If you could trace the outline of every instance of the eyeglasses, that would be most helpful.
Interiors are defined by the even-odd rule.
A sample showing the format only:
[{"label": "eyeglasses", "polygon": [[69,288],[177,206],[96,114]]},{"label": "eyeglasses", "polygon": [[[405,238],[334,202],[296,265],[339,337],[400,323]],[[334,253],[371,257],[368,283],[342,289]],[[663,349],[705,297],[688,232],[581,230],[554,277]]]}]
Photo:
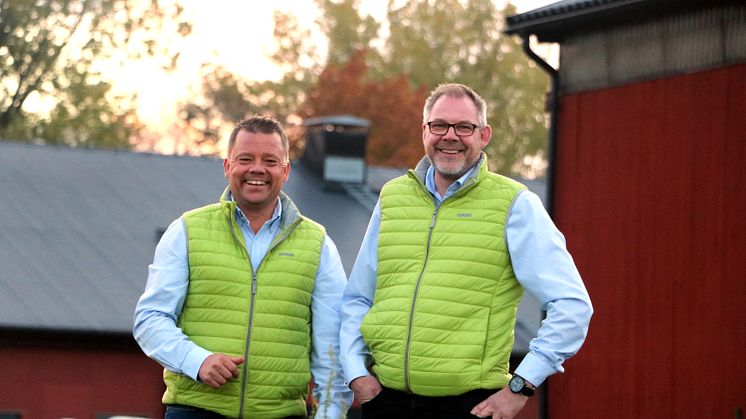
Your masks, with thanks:
[{"label": "eyeglasses", "polygon": [[458,136],[468,136],[474,133],[475,129],[479,127],[478,125],[470,123],[462,123],[450,124],[443,122],[435,121],[431,121],[426,124],[430,132],[435,135],[445,135],[452,126],[454,129],[454,133]]}]

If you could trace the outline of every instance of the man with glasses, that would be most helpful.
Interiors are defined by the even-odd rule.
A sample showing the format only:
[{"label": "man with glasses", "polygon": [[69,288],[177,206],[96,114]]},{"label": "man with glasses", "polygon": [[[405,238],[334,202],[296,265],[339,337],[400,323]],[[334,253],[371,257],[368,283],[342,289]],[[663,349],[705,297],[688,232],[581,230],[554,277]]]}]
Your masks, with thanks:
[{"label": "man with glasses", "polygon": [[[513,418],[523,407],[531,395],[550,374],[563,371],[562,362],[576,353],[584,341],[592,312],[591,301],[560,233],[556,228],[536,195],[514,180],[489,172],[483,148],[490,142],[492,131],[486,120],[485,101],[468,86],[447,83],[434,90],[424,104],[422,138],[426,154],[414,170],[384,185],[343,296],[340,356],[346,379],[362,407],[362,418],[462,418],[474,417]],[[525,289],[548,313],[525,358],[511,375],[509,368],[517,306]]]},{"label": "man with glasses", "polygon": [[135,313],[134,336],[146,354],[164,366],[166,418],[305,418],[308,387],[312,373],[315,384],[314,393],[318,402],[317,418],[342,418],[353,397],[345,384],[336,357],[338,350],[339,306],[346,279],[338,251],[322,226],[301,215],[293,202],[280,190],[289,177],[288,139],[281,125],[271,118],[255,116],[238,123],[230,136],[227,156],[223,164],[228,185],[218,203],[189,211],[170,225],[157,246],[144,293],[138,302]]}]

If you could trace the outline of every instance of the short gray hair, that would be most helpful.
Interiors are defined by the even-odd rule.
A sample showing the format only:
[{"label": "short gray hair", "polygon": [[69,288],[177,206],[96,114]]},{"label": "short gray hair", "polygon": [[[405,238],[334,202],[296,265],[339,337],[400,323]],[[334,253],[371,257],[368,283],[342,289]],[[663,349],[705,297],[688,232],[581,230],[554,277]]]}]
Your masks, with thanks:
[{"label": "short gray hair", "polygon": [[431,112],[437,100],[444,96],[459,98],[465,97],[470,99],[475,105],[478,115],[478,123],[482,128],[487,124],[486,111],[486,103],[474,90],[462,84],[454,83],[448,83],[446,84],[440,84],[436,89],[431,92],[429,97],[426,99],[423,111],[423,124],[427,123]]}]

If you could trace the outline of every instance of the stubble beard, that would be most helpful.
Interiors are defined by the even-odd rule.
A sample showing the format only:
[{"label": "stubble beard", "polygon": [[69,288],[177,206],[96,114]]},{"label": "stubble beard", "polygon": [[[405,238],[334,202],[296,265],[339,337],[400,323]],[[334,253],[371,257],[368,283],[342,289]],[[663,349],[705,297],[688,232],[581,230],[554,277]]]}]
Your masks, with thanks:
[{"label": "stubble beard", "polygon": [[448,167],[448,164],[441,164],[436,157],[435,159],[428,157],[431,163],[434,167],[437,172],[442,176],[447,179],[456,180],[462,176],[472,167],[479,161],[479,155],[469,163],[465,158],[460,165],[453,167]]}]

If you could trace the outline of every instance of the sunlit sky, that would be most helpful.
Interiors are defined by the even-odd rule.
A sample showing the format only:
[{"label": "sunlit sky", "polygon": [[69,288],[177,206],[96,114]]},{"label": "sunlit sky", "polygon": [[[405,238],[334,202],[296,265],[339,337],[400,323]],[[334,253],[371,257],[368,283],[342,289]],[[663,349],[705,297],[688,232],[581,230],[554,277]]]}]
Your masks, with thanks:
[{"label": "sunlit sky", "polygon": [[[320,13],[312,0],[288,0],[276,2],[265,1],[219,0],[209,2],[202,0],[182,0],[186,20],[192,23],[192,34],[176,47],[181,52],[178,69],[170,73],[161,72],[155,64],[146,62],[130,63],[115,77],[115,89],[123,91],[136,91],[138,95],[138,113],[143,122],[156,130],[175,117],[179,101],[197,93],[200,88],[200,66],[206,62],[220,64],[230,71],[249,80],[266,80],[277,79],[282,75],[268,57],[274,45],[273,30],[273,10],[278,9],[295,14],[302,26],[313,30],[316,26],[315,22]],[[361,15],[370,15],[380,22],[385,18],[387,0],[361,0]],[[555,2],[555,0],[512,0],[519,13],[531,10]],[[505,0],[495,0],[498,9],[504,7]],[[319,33],[319,47],[323,48],[324,38]]]}]

